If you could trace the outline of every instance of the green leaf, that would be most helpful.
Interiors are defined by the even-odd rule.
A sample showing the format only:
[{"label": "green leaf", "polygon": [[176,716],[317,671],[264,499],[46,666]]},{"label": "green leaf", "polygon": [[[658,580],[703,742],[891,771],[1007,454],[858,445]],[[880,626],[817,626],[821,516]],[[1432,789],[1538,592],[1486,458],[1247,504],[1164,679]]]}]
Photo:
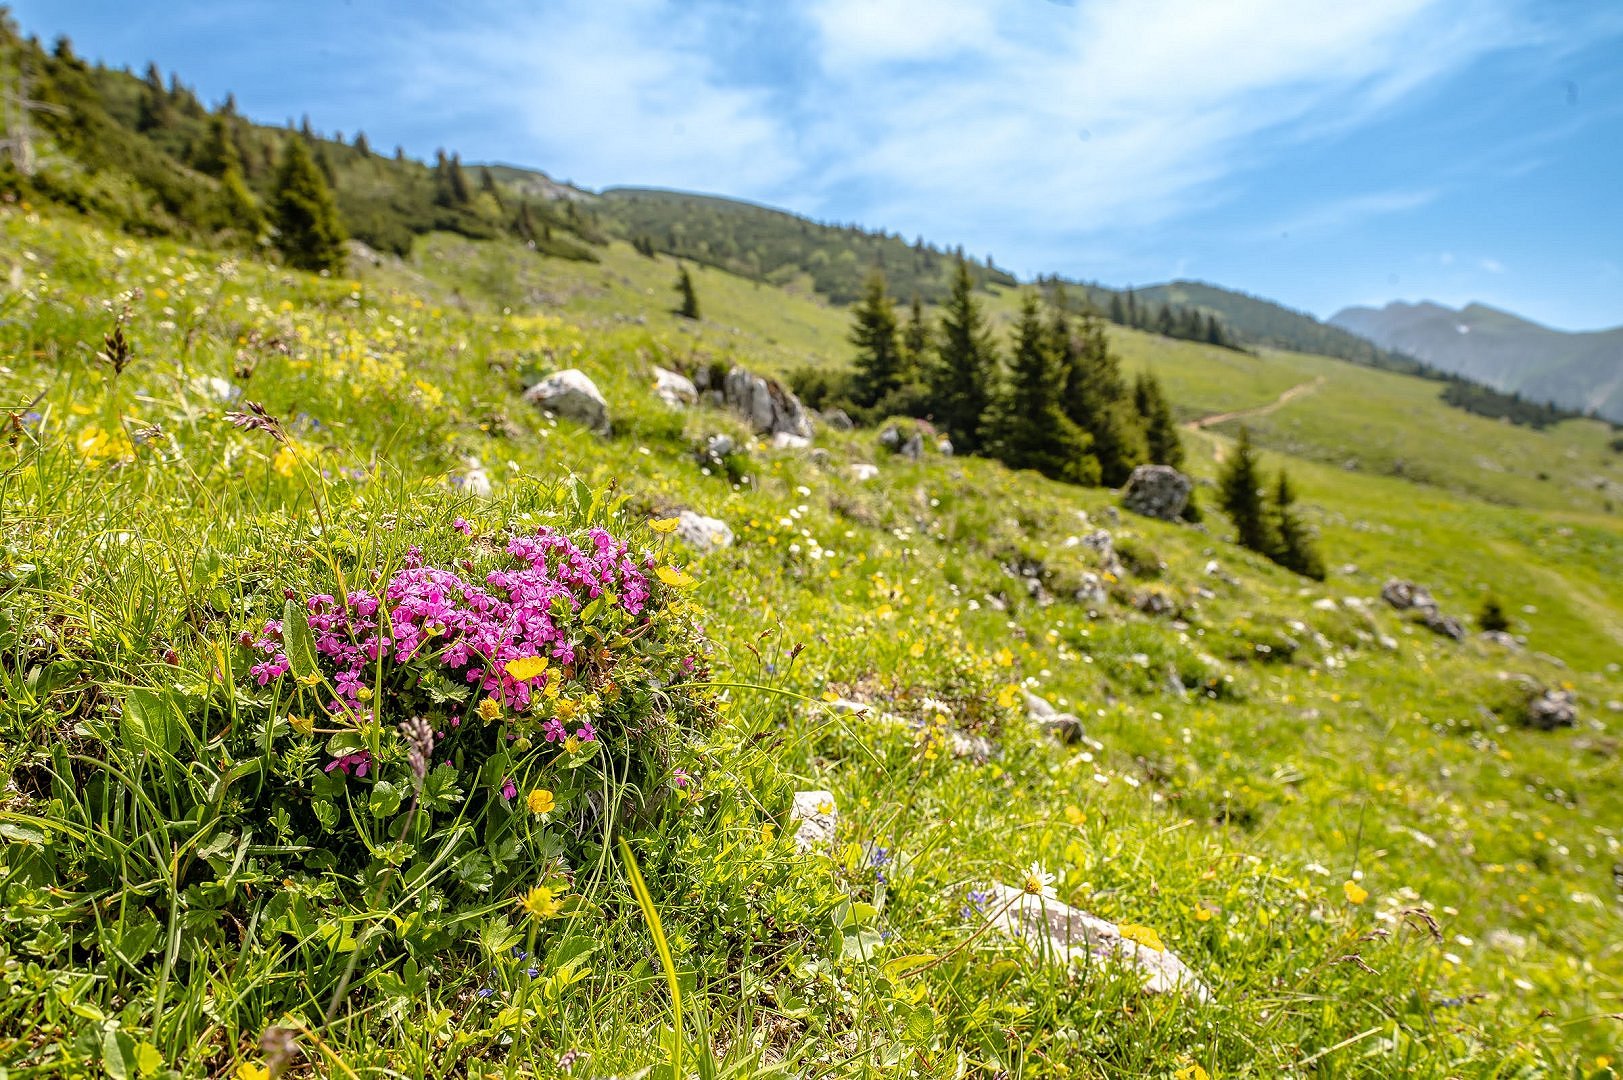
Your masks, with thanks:
[{"label": "green leaf", "polygon": [[124,701],[121,730],[124,743],[131,750],[138,753],[161,752],[171,755],[176,754],[189,732],[171,695],[150,689],[138,688],[128,692]]},{"label": "green leaf", "polygon": [[284,604],[282,624],[282,638],[284,651],[289,661],[292,673],[300,680],[308,679],[318,674],[315,645],[309,627],[304,608],[297,600],[290,598]]},{"label": "green leaf", "polygon": [[462,800],[464,794],[457,784],[457,770],[452,764],[446,762],[437,766],[425,777],[420,797],[422,806],[431,811],[439,811],[448,809]]},{"label": "green leaf", "polygon": [[402,802],[402,792],[393,784],[387,781],[378,781],[372,788],[369,803],[371,812],[375,818],[386,818],[397,812]]},{"label": "green leaf", "polygon": [[136,1047],[135,1056],[135,1062],[138,1073],[142,1078],[151,1077],[164,1067],[164,1059],[163,1055],[156,1046],[148,1042],[142,1042]]},{"label": "green leaf", "polygon": [[109,1076],[116,1080],[128,1080],[136,1074],[135,1045],[133,1038],[115,1026],[109,1025],[104,1030],[102,1040],[102,1064]]}]

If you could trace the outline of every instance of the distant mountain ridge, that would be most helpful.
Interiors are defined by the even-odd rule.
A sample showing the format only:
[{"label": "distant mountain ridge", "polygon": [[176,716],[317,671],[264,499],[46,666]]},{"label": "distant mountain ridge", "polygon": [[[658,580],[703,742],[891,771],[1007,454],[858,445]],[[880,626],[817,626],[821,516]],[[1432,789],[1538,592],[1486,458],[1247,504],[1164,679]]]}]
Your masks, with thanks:
[{"label": "distant mountain ridge", "polygon": [[1396,301],[1379,308],[1353,306],[1334,314],[1329,323],[1384,347],[1403,351],[1442,371],[1457,374],[1533,401],[1546,401],[1623,423],[1623,327],[1587,332],[1568,332],[1552,329],[1512,313],[1475,302],[1457,310],[1428,300],[1415,303]]},{"label": "distant mountain ridge", "polygon": [[1424,367],[1404,351],[1390,347],[1265,298],[1203,282],[1178,280],[1132,290],[1140,301],[1194,307],[1215,313],[1246,343],[1330,356],[1368,366],[1422,375]]}]

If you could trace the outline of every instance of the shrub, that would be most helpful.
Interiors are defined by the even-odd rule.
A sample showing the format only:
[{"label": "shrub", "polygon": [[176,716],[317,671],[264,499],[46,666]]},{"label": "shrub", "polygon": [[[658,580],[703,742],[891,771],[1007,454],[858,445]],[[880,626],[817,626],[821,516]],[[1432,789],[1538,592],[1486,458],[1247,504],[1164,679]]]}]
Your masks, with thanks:
[{"label": "shrub", "polygon": [[1509,630],[1510,622],[1502,607],[1500,601],[1495,597],[1490,595],[1484,600],[1477,619],[1479,627],[1483,632],[1504,632]]}]

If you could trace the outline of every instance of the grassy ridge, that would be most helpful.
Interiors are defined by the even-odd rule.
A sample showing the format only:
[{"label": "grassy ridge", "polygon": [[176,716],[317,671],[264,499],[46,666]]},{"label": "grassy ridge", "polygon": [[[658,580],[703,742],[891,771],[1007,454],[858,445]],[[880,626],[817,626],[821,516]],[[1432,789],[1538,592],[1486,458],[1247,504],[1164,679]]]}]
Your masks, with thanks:
[{"label": "grassy ridge", "polygon": [[[595,1076],[670,1062],[671,1044],[738,1076],[780,1067],[807,1075],[1235,1075],[1595,1075],[1614,1046],[1620,980],[1615,698],[1623,534],[1568,481],[1526,482],[1501,506],[1468,494],[1484,471],[1456,453],[1431,485],[1343,469],[1330,454],[1335,414],[1371,416],[1360,456],[1437,446],[1426,428],[1380,418],[1407,382],[1287,353],[1254,358],[1119,333],[1129,364],[1152,364],[1187,413],[1247,409],[1322,373],[1323,388],[1256,422],[1276,448],[1301,416],[1292,468],[1333,565],[1357,564],[1314,588],[1225,542],[1220,521],[1202,530],[1112,515],[1113,494],[1065,487],[978,460],[888,458],[869,432],[819,435],[829,461],[751,446],[738,484],[701,466],[691,448],[709,432],[747,435],[726,413],[668,410],[651,393],[651,363],[701,347],[768,369],[840,357],[844,317],[812,299],[701,270],[706,323],[690,332],[666,314],[672,268],[616,246],[585,270],[434,235],[412,257],[330,281],[8,208],[0,222],[19,289],[5,309],[3,399],[20,407],[4,472],[5,795],[0,904],[8,995],[0,1019],[0,1062],[21,1076],[108,1072],[115,1057],[196,1076],[261,1064],[260,1031],[279,1023],[324,1072],[389,1068],[411,1075],[559,1075],[570,1052]],[[181,798],[106,726],[135,691],[221,684],[219,644],[331,572],[363,573],[413,544],[440,558],[463,544],[454,519],[493,539],[549,521],[579,532],[608,491],[626,499],[612,527],[693,576],[691,619],[706,632],[720,727],[684,738],[673,761],[696,781],[660,797],[657,824],[629,830],[679,965],[688,1029],[669,1033],[670,997],[637,902],[604,853],[579,853],[568,914],[531,924],[514,877],[426,941],[396,918],[406,892],[376,900],[316,865],[269,876],[279,852],[251,848],[186,880],[173,871],[178,818],[150,844],[64,781],[59,735],[125,798]],[[980,929],[972,895],[992,879],[1016,883],[1034,861],[1056,875],[1059,899],[1153,932],[1213,986],[1214,1004],[1144,996],[1108,966],[1063,974]],[[1507,601],[1534,654],[1441,639],[1368,599],[1395,573],[1427,582],[1447,610],[1468,613],[1489,587]],[[950,757],[933,734],[834,716],[824,696],[870,696],[923,721],[929,695],[1001,752],[985,765]],[[518,395],[549,368],[582,367],[611,402],[612,439],[542,417]],[[1501,670],[1574,685],[1585,717],[1577,730],[1544,734],[1519,725]],[[1104,523],[1130,565],[1097,618],[1065,597],[1099,562],[1070,539]],[[734,547],[693,560],[645,525],[682,507],[725,518],[739,536]],[[843,811],[839,841],[825,853],[796,854],[788,793],[827,787]],[[1019,684],[1077,712],[1100,747],[1057,745],[1022,717]],[[230,422],[213,376],[285,420],[300,457]],[[332,924],[290,936],[266,906],[281,892],[308,897]],[[1485,430],[1531,447],[1589,448],[1587,428]],[[133,360],[116,378],[94,354],[124,308]],[[484,501],[447,485],[473,454],[497,489]],[[1220,433],[1191,435],[1197,476],[1209,473]],[[1050,603],[1035,600],[1007,566],[1039,566]],[[132,862],[122,879],[80,876],[123,850]],[[373,800],[363,777],[344,782],[361,821]],[[1138,611],[1149,594],[1165,595],[1178,618]],[[879,481],[853,480],[849,462],[878,462]],[[460,895],[436,875],[429,896]],[[62,654],[39,662],[40,635]]]}]

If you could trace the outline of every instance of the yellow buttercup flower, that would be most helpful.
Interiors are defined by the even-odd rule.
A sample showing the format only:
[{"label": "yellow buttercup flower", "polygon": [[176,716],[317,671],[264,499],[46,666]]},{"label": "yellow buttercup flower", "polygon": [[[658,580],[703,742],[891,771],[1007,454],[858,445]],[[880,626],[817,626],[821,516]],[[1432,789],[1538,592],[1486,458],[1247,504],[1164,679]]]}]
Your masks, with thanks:
[{"label": "yellow buttercup flower", "polygon": [[650,527],[656,532],[662,534],[667,534],[673,532],[677,527],[679,522],[677,518],[667,518],[650,521]]},{"label": "yellow buttercup flower", "polygon": [[527,797],[527,807],[532,814],[541,815],[549,813],[554,809],[556,804],[554,794],[548,789],[536,789],[531,791]]},{"label": "yellow buttercup flower", "polygon": [[235,1080],[269,1080],[270,1074],[267,1068],[262,1065],[248,1062],[240,1063],[234,1073]]},{"label": "yellow buttercup flower", "polygon": [[1351,904],[1363,904],[1369,895],[1368,891],[1355,881],[1349,880],[1344,883],[1343,887],[1346,898]]},{"label": "yellow buttercup flower", "polygon": [[1135,924],[1120,924],[1117,929],[1122,938],[1158,952],[1165,952],[1165,947],[1155,930],[1146,926]]},{"label": "yellow buttercup flower", "polygon": [[1198,1064],[1193,1064],[1175,1071],[1174,1076],[1175,1080],[1211,1080],[1209,1074]]},{"label": "yellow buttercup flower", "polygon": [[667,585],[676,588],[684,588],[695,584],[696,580],[690,575],[674,567],[668,566],[661,566],[656,569],[656,574],[661,581]]},{"label": "yellow buttercup flower", "polygon": [[486,697],[479,703],[476,712],[487,723],[495,721],[502,715],[502,705],[495,697]]},{"label": "yellow buttercup flower", "polygon": [[529,891],[521,901],[521,907],[529,917],[538,921],[553,918],[560,914],[562,909],[561,901],[550,888],[543,886],[536,886]]},{"label": "yellow buttercup flower", "polygon": [[523,681],[539,676],[547,670],[550,662],[546,657],[529,656],[516,658],[507,662],[504,667],[508,675],[517,680]]}]

